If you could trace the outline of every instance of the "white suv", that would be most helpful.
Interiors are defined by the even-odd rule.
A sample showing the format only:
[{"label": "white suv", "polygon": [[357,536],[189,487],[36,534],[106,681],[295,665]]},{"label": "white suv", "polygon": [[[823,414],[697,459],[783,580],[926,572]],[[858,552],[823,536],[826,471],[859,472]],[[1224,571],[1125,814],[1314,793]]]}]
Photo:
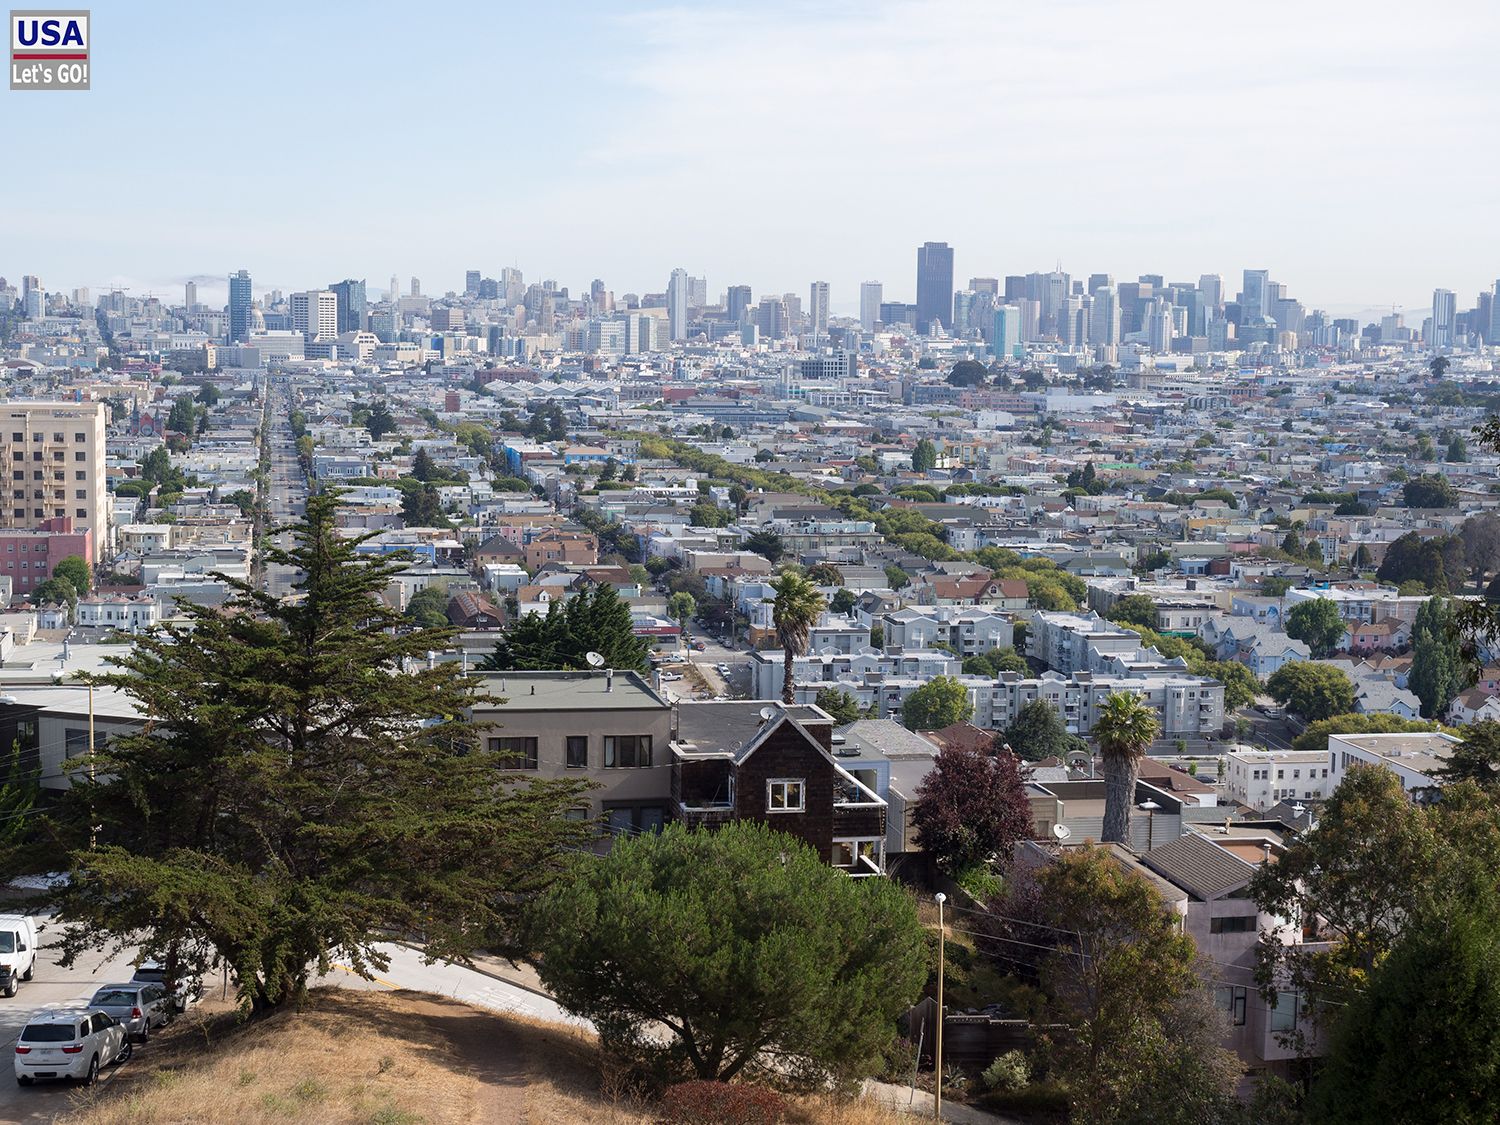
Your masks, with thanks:
[{"label": "white suv", "polygon": [[74,1008],[41,1011],[33,1015],[15,1043],[14,1069],[18,1084],[28,1087],[38,1078],[72,1078],[93,1085],[101,1066],[124,1061],[130,1057],[133,1048],[123,1025],[105,1012],[96,1008]]}]

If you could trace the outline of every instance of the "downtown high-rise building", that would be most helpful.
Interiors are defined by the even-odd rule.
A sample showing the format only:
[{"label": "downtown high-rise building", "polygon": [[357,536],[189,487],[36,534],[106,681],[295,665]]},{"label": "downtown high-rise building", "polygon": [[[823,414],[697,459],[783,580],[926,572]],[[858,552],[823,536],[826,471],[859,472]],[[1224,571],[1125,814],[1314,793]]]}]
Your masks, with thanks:
[{"label": "downtown high-rise building", "polygon": [[336,330],[338,334],[361,331],[368,326],[368,307],[366,293],[366,284],[364,280],[346,279],[329,286],[329,290],[334,294],[336,309]]},{"label": "downtown high-rise building", "polygon": [[338,314],[337,299],[331,290],[313,290],[290,294],[289,302],[293,331],[301,333],[306,341],[334,339],[338,333]]},{"label": "downtown high-rise building", "polygon": [[1248,270],[1244,270],[1240,304],[1241,314],[1241,323],[1246,325],[1259,324],[1270,316],[1270,288],[1271,284],[1268,270]]},{"label": "downtown high-rise building", "polygon": [[879,314],[880,307],[883,302],[883,284],[877,280],[860,283],[860,321],[862,329],[867,332],[874,332],[880,319]]},{"label": "downtown high-rise building", "polygon": [[946,242],[927,242],[918,248],[916,290],[917,328],[919,333],[929,333],[934,324],[940,324],[945,331],[951,331],[954,266],[953,249]]},{"label": "downtown high-rise building", "polygon": [[1093,346],[1117,346],[1120,338],[1120,304],[1116,286],[1105,286],[1098,289],[1093,295],[1093,302],[1090,310],[1088,343]]},{"label": "downtown high-rise building", "polygon": [[184,286],[184,307],[190,313],[197,307],[197,292],[196,283],[192,281],[187,281]]},{"label": "downtown high-rise building", "polygon": [[812,333],[816,336],[826,335],[828,329],[830,284],[825,281],[813,281],[810,286],[810,292],[808,313]]},{"label": "downtown high-rise building", "polygon": [[675,342],[686,339],[687,331],[691,279],[685,269],[677,268],[671,272],[667,293],[669,339]]},{"label": "downtown high-rise building", "polygon": [[248,270],[241,270],[229,276],[228,327],[228,342],[232,344],[248,341],[253,323],[253,300],[251,290],[251,278]]},{"label": "downtown high-rise building", "polygon": [[477,270],[467,270],[465,277],[465,296],[470,297],[477,297],[479,293],[479,288],[482,277],[481,271]]},{"label": "downtown high-rise building", "polygon": [[1428,345],[1433,348],[1445,348],[1454,346],[1454,333],[1457,310],[1456,294],[1450,290],[1440,288],[1434,290],[1432,299],[1431,332]]},{"label": "downtown high-rise building", "polygon": [[992,350],[997,359],[1005,360],[1023,358],[1024,352],[1022,337],[1022,318],[1020,308],[1014,305],[1004,304],[995,309],[993,319]]},{"label": "downtown high-rise building", "polygon": [[725,311],[726,319],[734,323],[741,323],[747,319],[752,303],[752,288],[747,285],[732,285],[727,289]]}]

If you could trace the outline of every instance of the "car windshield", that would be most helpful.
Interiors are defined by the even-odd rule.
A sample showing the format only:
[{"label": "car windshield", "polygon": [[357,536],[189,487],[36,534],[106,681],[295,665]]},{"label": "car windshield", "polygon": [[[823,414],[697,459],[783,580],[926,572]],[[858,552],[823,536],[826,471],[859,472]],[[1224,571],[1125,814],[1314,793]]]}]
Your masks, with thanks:
[{"label": "car windshield", "polygon": [[10,953],[15,952],[15,935],[13,931],[0,931],[0,953]]},{"label": "car windshield", "polygon": [[71,1024],[34,1024],[26,1027],[22,1033],[21,1040],[29,1042],[71,1042],[75,1037],[75,1027]]},{"label": "car windshield", "polygon": [[133,991],[117,990],[102,990],[96,993],[91,1001],[92,1006],[103,1007],[110,1007],[131,1006],[135,1004],[137,994]]},{"label": "car windshield", "polygon": [[154,982],[159,982],[163,981],[165,977],[164,969],[143,967],[137,970],[134,975],[134,978],[139,981]]}]

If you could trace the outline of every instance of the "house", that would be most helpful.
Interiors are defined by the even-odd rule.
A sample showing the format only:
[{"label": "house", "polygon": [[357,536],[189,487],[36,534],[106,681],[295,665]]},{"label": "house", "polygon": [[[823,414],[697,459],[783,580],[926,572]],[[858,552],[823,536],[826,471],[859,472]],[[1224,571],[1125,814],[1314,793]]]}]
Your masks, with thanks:
[{"label": "house", "polygon": [[837,729],[833,736],[835,754],[846,769],[873,789],[887,802],[886,827],[886,858],[919,852],[913,816],[917,792],[934,766],[939,747],[934,743],[939,731],[929,735],[919,734],[890,719],[867,719],[854,722]]},{"label": "house", "polygon": [[450,623],[457,627],[467,629],[500,629],[504,622],[504,617],[498,606],[488,597],[472,591],[460,591],[449,600],[446,611]]},{"label": "house", "polygon": [[1449,706],[1447,717],[1448,722],[1455,725],[1465,725],[1476,722],[1500,720],[1500,697],[1485,688],[1477,686],[1457,695]]},{"label": "house", "polygon": [[1355,693],[1354,712],[1364,714],[1391,714],[1410,719],[1420,718],[1420,701],[1411,691],[1399,688],[1395,684],[1383,679],[1365,677],[1354,680]]},{"label": "house", "polygon": [[975,574],[958,577],[934,576],[926,586],[918,591],[919,600],[924,604],[935,605],[974,606],[984,605],[996,609],[1016,611],[1027,608],[1029,601],[1029,589],[1023,579],[997,579],[987,572],[982,571]]},{"label": "house", "polygon": [[1386,618],[1376,622],[1348,621],[1342,644],[1344,650],[1358,655],[1377,651],[1392,652],[1408,648],[1411,642],[1411,623],[1398,618]]},{"label": "house", "polygon": [[1452,735],[1439,732],[1408,732],[1375,734],[1330,734],[1329,739],[1329,769],[1332,786],[1336,788],[1351,767],[1358,764],[1383,766],[1396,773],[1408,795],[1420,794],[1442,783],[1433,775],[1445,768],[1453,750],[1462,740]]},{"label": "house", "polygon": [[505,536],[496,534],[489,537],[475,551],[474,564],[481,569],[487,565],[508,564],[519,564],[523,557],[523,550],[520,544],[514,540]]},{"label": "house", "polygon": [[1227,754],[1225,777],[1225,791],[1230,800],[1258,811],[1267,811],[1281,801],[1323,801],[1332,793],[1333,785],[1326,753],[1320,751],[1238,750]]},{"label": "house", "polygon": [[546,531],[523,545],[522,564],[534,572],[547,562],[555,561],[591,565],[598,562],[598,540],[588,532]]},{"label": "house", "polygon": [[680,704],[672,751],[671,799],[673,816],[692,826],[710,827],[745,820],[760,821],[808,843],[825,862],[856,877],[884,873],[887,801],[838,762],[833,751],[833,720],[817,706],[788,706],[750,701],[708,701]]}]

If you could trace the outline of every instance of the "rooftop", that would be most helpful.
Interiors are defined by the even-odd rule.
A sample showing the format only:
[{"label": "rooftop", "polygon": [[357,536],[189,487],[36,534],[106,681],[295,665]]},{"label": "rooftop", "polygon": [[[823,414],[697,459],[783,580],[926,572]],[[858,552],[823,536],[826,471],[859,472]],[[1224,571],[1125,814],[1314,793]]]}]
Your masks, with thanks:
[{"label": "rooftop", "polygon": [[1155,848],[1141,857],[1144,864],[1200,900],[1205,901],[1242,886],[1254,875],[1255,867],[1202,836],[1189,834]]},{"label": "rooftop", "polygon": [[564,710],[667,710],[671,705],[655,692],[639,674],[631,671],[520,671],[476,673],[473,678],[483,682],[475,686],[504,702],[480,704],[479,710],[516,710],[539,711]]},{"label": "rooftop", "polygon": [[819,708],[811,705],[788,706],[764,701],[715,700],[680,704],[678,708],[678,725],[674,743],[683,753],[705,755],[728,754],[736,757],[758,735],[765,724],[784,714],[801,724],[832,726],[832,719]]}]

